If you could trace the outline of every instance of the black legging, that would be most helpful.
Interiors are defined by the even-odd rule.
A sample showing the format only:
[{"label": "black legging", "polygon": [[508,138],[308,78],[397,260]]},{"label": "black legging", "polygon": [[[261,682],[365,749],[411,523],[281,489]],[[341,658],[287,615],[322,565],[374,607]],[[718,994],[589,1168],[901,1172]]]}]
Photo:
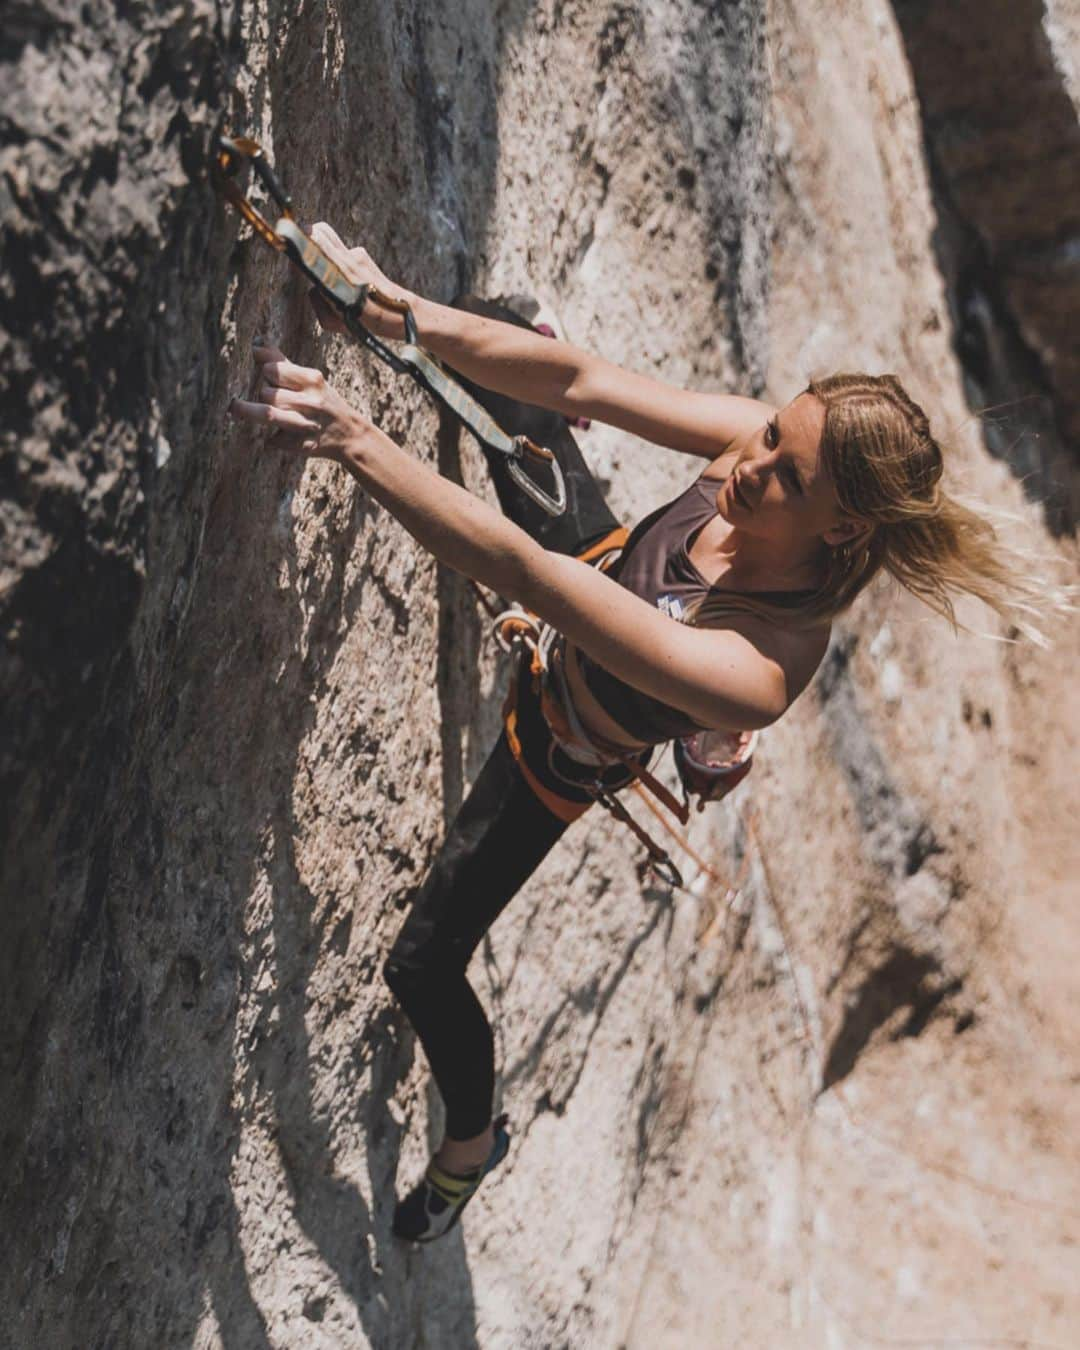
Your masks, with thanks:
[{"label": "black legging", "polygon": [[[394,943],[384,967],[385,978],[405,1010],[423,1046],[446,1107],[446,1132],[452,1139],[468,1139],[482,1132],[491,1120],[494,1089],[494,1043],[490,1024],[464,972],[483,935],[568,827],[541,802],[523,778],[503,732],[462,805]],[[562,516],[549,516],[509,476],[503,455],[485,451],[502,511],[550,551],[577,554],[618,527],[562,416],[481,389],[463,381],[509,434],[525,434],[556,452],[566,482],[567,508]],[[518,730],[530,764],[535,753],[542,757],[548,736],[527,680],[521,681]],[[529,326],[505,309],[471,298],[458,302],[462,309]]]}]

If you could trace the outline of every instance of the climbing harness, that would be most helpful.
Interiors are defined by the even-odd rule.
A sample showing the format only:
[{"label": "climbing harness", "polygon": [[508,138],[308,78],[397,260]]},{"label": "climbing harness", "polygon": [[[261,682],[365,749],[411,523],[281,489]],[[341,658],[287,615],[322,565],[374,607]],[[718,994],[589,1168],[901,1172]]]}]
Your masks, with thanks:
[{"label": "climbing harness", "polygon": [[[515,658],[509,691],[504,708],[504,724],[510,749],[531,789],[557,817],[569,823],[585,812],[589,804],[562,795],[543,784],[529,765],[517,728],[519,682],[523,675],[532,679],[539,697],[540,711],[550,733],[546,767],[554,778],[583,793],[629,827],[645,847],[649,864],[663,880],[674,886],[682,886],[682,877],[671,856],[648,835],[614,794],[615,788],[626,785],[626,776],[645,782],[673,801],[667,788],[650,774],[641,759],[626,751],[602,750],[595,739],[573,729],[581,724],[565,696],[560,666],[551,649],[558,633],[517,606],[497,617],[493,630],[499,644]],[[622,770],[621,782],[610,783],[605,776],[613,769]],[[560,757],[569,762],[561,769]]]},{"label": "climbing harness", "polygon": [[[497,644],[514,658],[510,689],[504,707],[504,724],[510,748],[528,785],[558,818],[571,822],[586,811],[589,803],[562,797],[541,782],[528,763],[517,730],[519,682],[524,672],[531,678],[550,737],[546,766],[553,777],[588,795],[632,831],[646,849],[649,866],[668,884],[681,889],[684,881],[671,856],[638,823],[615,794],[616,788],[627,785],[625,774],[667,830],[695,857],[692,850],[664,819],[645,793],[649,793],[685,827],[690,819],[692,793],[698,795],[698,810],[728,794],[750,771],[757,734],[704,731],[675,741],[675,761],[683,791],[682,802],[648,770],[649,751],[629,751],[585,729],[572,701],[565,674],[558,630],[517,604],[495,616],[492,627]],[[578,557],[604,571],[617,559],[629,533],[620,527]],[[623,772],[619,784],[608,781],[612,770]],[[566,769],[560,767],[561,757],[570,762]],[[591,778],[581,771],[585,769],[595,770]]]},{"label": "climbing harness", "polygon": [[[507,457],[510,476],[530,498],[551,515],[562,515],[566,507],[566,492],[561,468],[553,453],[525,436],[511,437],[435,358],[420,347],[416,322],[409,305],[366,283],[355,285],[298,225],[293,204],[259,144],[248,137],[219,136],[212,166],[214,179],[220,191],[270,247],[285,254],[339,313],[350,334],[397,373],[408,375],[452,412],[482,445]],[[403,317],[406,342],[395,351],[364,326],[361,315],[368,301]],[[273,225],[241,190],[235,179],[243,167],[248,165],[281,215]],[[553,485],[547,491],[524,470],[528,459],[549,472]]]}]

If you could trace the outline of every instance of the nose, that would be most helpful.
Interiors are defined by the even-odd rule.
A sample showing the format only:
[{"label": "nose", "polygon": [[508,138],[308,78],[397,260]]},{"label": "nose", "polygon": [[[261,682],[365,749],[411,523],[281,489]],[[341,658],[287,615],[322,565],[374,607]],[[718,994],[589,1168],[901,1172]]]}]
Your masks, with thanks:
[{"label": "nose", "polygon": [[737,465],[739,481],[757,490],[763,489],[779,461],[779,449],[764,449],[748,456]]}]

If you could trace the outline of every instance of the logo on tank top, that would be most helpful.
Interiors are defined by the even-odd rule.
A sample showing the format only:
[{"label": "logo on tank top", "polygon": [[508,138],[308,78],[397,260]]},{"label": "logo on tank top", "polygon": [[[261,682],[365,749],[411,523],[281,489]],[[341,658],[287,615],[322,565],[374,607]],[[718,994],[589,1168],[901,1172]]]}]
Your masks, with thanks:
[{"label": "logo on tank top", "polygon": [[685,611],[682,601],[676,596],[672,594],[662,594],[657,597],[656,603],[659,610],[669,617],[679,622],[683,621]]}]

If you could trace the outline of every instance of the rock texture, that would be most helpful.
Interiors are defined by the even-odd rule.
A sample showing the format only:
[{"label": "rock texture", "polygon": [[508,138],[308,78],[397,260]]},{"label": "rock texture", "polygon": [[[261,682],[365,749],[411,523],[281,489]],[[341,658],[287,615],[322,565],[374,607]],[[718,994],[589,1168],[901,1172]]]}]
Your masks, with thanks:
[{"label": "rock texture", "polygon": [[[0,111],[3,712],[3,901],[0,917],[3,1343],[23,1347],[646,1347],[1074,1344],[1080,1324],[1076,893],[1077,625],[1046,652],[951,634],[904,596],[876,589],[841,626],[815,685],[766,740],[753,779],[694,827],[689,891],[673,896],[638,879],[633,852],[604,817],[576,825],[478,953],[473,974],[496,1020],[502,1097],[516,1127],[512,1160],[457,1234],[432,1251],[402,1251],[388,1232],[394,1187],[415,1177],[441,1124],[424,1063],[377,973],[402,911],[496,732],[503,677],[470,594],[329,464],[299,469],[224,422],[227,400],[247,387],[252,337],[263,332],[331,377],[415,453],[483,494],[482,464],[413,390],[312,326],[297,279],[239,230],[206,183],[206,151],[221,120],[262,139],[302,210],[368,247],[388,273],[440,299],[464,287],[551,302],[574,340],[684,384],[788,397],[828,368],[894,369],[921,399],[952,449],[952,472],[1022,522],[1065,567],[1075,568],[1077,426],[1074,315],[1080,5],[788,1],[337,5],[18,3],[5,10]],[[632,521],[700,467],[595,426],[586,446],[616,510]],[[1007,422],[974,414],[1005,397]]]},{"label": "rock texture", "polygon": [[1080,91],[1075,68],[1077,45],[1074,7],[1031,0],[940,6],[917,0],[897,0],[896,13],[920,104],[941,227],[936,249],[950,296],[950,309],[963,359],[968,397],[974,406],[994,409],[985,422],[988,448],[1008,459],[1046,510],[1051,528],[1070,528],[1079,506],[1075,450],[1080,437],[1080,358],[1073,336],[1080,321]]}]

